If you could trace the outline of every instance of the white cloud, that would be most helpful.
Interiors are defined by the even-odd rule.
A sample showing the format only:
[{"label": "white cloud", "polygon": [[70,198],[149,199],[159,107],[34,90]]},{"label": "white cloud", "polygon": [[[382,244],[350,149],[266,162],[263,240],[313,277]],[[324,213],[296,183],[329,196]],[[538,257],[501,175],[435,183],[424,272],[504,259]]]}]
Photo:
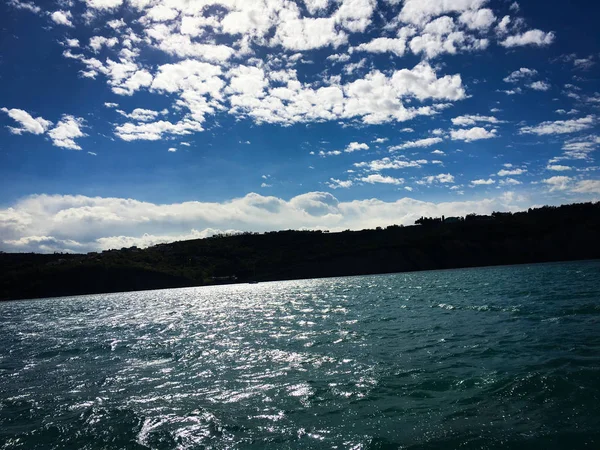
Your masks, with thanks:
[{"label": "white cloud", "polygon": [[470,30],[486,30],[490,28],[492,24],[497,20],[491,9],[483,8],[485,9],[473,10],[468,10],[462,13],[459,18],[459,21],[467,26]]},{"label": "white cloud", "polygon": [[423,54],[428,58],[434,58],[442,54],[456,54],[460,52],[483,50],[487,48],[489,44],[488,39],[478,39],[461,31],[454,31],[448,34],[426,33],[418,35],[412,38],[409,44],[411,51],[415,54]]},{"label": "white cloud", "polygon": [[507,48],[530,45],[539,46],[544,46],[552,44],[555,38],[554,32],[544,32],[535,28],[526,32],[511,36],[509,36],[499,44]]},{"label": "white cloud", "polygon": [[408,141],[403,144],[390,147],[389,150],[391,152],[403,149],[412,148],[426,148],[444,141],[442,140],[444,139],[437,137],[433,138],[426,138],[418,140],[412,141]]},{"label": "white cloud", "polygon": [[338,156],[342,154],[342,152],[338,150],[328,151],[326,152],[322,150],[317,154],[321,157],[334,156]]},{"label": "white cloud", "polygon": [[595,61],[594,61],[592,56],[591,56],[587,58],[577,58],[573,60],[573,62],[575,69],[585,70],[589,69],[593,66],[595,65]]},{"label": "white cloud", "polygon": [[405,179],[401,178],[396,178],[389,176],[383,176],[380,174],[371,174],[361,178],[360,181],[371,184],[386,184],[399,185],[404,184]]},{"label": "white cloud", "polygon": [[549,164],[546,168],[547,170],[558,171],[568,171],[572,170],[572,167],[567,166],[563,165],[553,165]]},{"label": "white cloud", "polygon": [[107,38],[103,36],[94,36],[90,38],[89,45],[96,53],[100,51],[103,46],[111,48],[118,44],[119,40],[115,37]]},{"label": "white cloud", "polygon": [[388,138],[377,138],[372,141],[372,142],[377,144],[381,144],[387,142],[388,140]]},{"label": "white cloud", "polygon": [[81,147],[76,143],[74,139],[88,136],[80,130],[84,123],[84,119],[65,114],[54,128],[52,128],[48,133],[54,146],[75,150],[81,150]]},{"label": "white cloud", "polygon": [[462,140],[466,142],[470,142],[478,140],[494,138],[497,137],[496,130],[494,129],[489,131],[484,128],[478,127],[474,127],[470,129],[450,130],[451,140]]},{"label": "white cloud", "polygon": [[111,20],[107,22],[107,26],[113,29],[113,30],[117,30],[127,26],[126,22],[121,18],[117,19]]},{"label": "white cloud", "polygon": [[42,11],[41,8],[32,2],[28,1],[18,0],[8,0],[7,4],[17,9],[22,9],[27,10],[33,13],[38,14]]},{"label": "white cloud", "polygon": [[511,20],[510,16],[507,15],[503,17],[495,28],[496,33],[498,36],[502,36],[508,33],[509,31],[509,25],[511,24]]},{"label": "white cloud", "polygon": [[537,81],[530,84],[529,85],[530,88],[535,90],[542,91],[547,91],[549,90],[551,86],[547,83],[543,81]]},{"label": "white cloud", "polygon": [[333,54],[327,57],[326,59],[327,61],[331,61],[335,63],[341,63],[346,62],[350,60],[350,55],[346,53],[341,53],[337,54]]},{"label": "white cloud", "polygon": [[443,151],[439,150],[435,150],[431,152],[432,154],[441,155],[445,155],[445,153]]},{"label": "white cloud", "polygon": [[261,231],[308,228],[341,231],[345,229],[360,229],[397,224],[409,225],[422,216],[462,216],[470,213],[487,214],[499,210],[521,211],[529,206],[504,196],[473,201],[432,203],[406,198],[388,202],[372,199],[341,202],[329,192],[309,192],[287,200],[253,193],[219,203],[193,201],[173,204],[156,204],[133,199],[51,195],[38,195],[24,198],[0,210],[0,249],[7,251],[92,251],[136,245],[140,247],[177,240],[202,238],[223,230]]},{"label": "white cloud", "polygon": [[433,176],[428,176],[423,178],[416,183],[422,185],[427,184],[440,183],[444,184],[455,183],[455,177],[449,173],[444,174],[440,174]]},{"label": "white cloud", "polygon": [[167,113],[164,111],[160,111],[162,112],[147,109],[139,108],[135,108],[131,113],[127,113],[121,110],[117,110],[118,113],[127,118],[138,121],[143,122],[148,122],[156,119],[159,115]]},{"label": "white cloud", "polygon": [[334,18],[298,18],[289,20],[278,27],[274,38],[274,42],[290,50],[301,51],[315,49],[330,46],[336,48],[347,42],[347,33],[336,29],[336,22]]},{"label": "white cloud", "polygon": [[582,180],[577,183],[570,191],[577,193],[590,194],[600,194],[600,180]]},{"label": "white cloud", "polygon": [[123,0],[85,0],[86,5],[90,8],[95,9],[102,10],[113,9],[119,6],[123,3]]},{"label": "white cloud", "polygon": [[68,47],[75,48],[79,47],[80,45],[79,40],[77,39],[67,39],[66,38],[65,43]]},{"label": "white cloud", "polygon": [[120,125],[115,128],[115,134],[121,139],[126,141],[145,140],[153,141],[162,139],[164,135],[188,135],[194,132],[204,131],[201,124],[189,118],[185,118],[180,121],[175,123],[163,120],[147,123],[127,123]]},{"label": "white cloud", "polygon": [[343,181],[338,179],[332,178],[330,178],[330,182],[327,182],[326,185],[332,189],[345,188],[349,188],[353,185],[353,181],[351,180],[347,180]]},{"label": "white cloud", "polygon": [[472,186],[489,185],[495,184],[495,180],[491,179],[482,179],[472,180],[471,183]]},{"label": "white cloud", "polygon": [[470,115],[464,115],[451,119],[453,125],[458,126],[470,126],[480,122],[487,123],[496,124],[504,122],[492,116]]},{"label": "white cloud", "polygon": [[173,147],[169,148],[168,147],[168,152],[175,153],[173,152],[177,152],[177,148]]},{"label": "white cloud", "polygon": [[509,176],[521,175],[527,172],[527,170],[525,169],[516,168],[516,169],[507,170],[505,169],[500,170],[497,174],[497,175],[502,177]]},{"label": "white cloud", "polygon": [[400,57],[405,54],[407,44],[406,39],[400,38],[396,38],[378,37],[367,43],[363,43],[354,48],[354,50],[375,53],[385,53],[390,52]]},{"label": "white cloud", "polygon": [[529,78],[535,76],[538,72],[534,69],[525,68],[521,68],[513,72],[502,80],[505,82],[510,83],[514,83],[519,81],[524,78]]},{"label": "white cloud", "polygon": [[118,103],[106,102],[104,104],[105,107],[110,108],[115,108],[119,107],[119,105]]},{"label": "white cloud", "polygon": [[65,11],[60,10],[53,12],[50,16],[53,22],[60,25],[66,25],[64,26],[74,27],[74,26],[71,20],[72,18],[72,13],[69,11]]},{"label": "white cloud", "polygon": [[521,134],[550,135],[555,134],[564,134],[576,132],[591,128],[596,124],[596,117],[592,115],[587,116],[579,119],[577,119],[562,121],[549,121],[543,122],[536,126],[530,127],[523,127],[519,130]]},{"label": "white cloud", "polygon": [[344,151],[347,153],[351,153],[357,151],[364,150],[368,150],[369,146],[365,143],[351,142],[346,148]]},{"label": "white cloud", "polygon": [[488,0],[405,0],[399,16],[400,21],[417,25],[424,25],[433,17],[435,17],[450,13],[458,13],[466,11],[475,11],[481,8]]},{"label": "white cloud", "polygon": [[1,111],[9,115],[9,117],[19,123],[20,127],[8,127],[11,133],[19,135],[23,133],[42,134],[53,124],[49,121],[40,117],[35,118],[25,111],[18,109],[8,109],[4,107],[0,109]]},{"label": "white cloud", "polygon": [[559,191],[563,191],[567,189],[569,185],[572,180],[572,178],[565,176],[555,176],[541,181],[546,184],[550,187],[550,192]]},{"label": "white cloud", "polygon": [[510,178],[505,178],[499,181],[499,184],[502,186],[511,186],[520,185],[523,183],[515,179],[508,177]]},{"label": "white cloud", "polygon": [[392,159],[387,157],[379,160],[367,161],[356,163],[353,165],[358,168],[362,168],[366,169],[370,171],[377,171],[395,169],[418,168],[422,167],[422,165],[427,164],[426,160],[411,161],[399,158],[400,159]]}]

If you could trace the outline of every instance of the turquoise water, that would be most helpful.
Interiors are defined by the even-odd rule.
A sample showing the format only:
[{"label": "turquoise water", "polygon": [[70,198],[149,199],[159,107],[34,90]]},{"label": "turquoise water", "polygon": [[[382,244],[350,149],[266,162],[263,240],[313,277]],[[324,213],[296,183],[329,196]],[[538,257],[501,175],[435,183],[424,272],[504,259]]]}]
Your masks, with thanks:
[{"label": "turquoise water", "polygon": [[503,267],[165,290],[0,303],[0,448],[145,449],[283,449],[287,448],[392,449],[600,448],[600,262]]}]

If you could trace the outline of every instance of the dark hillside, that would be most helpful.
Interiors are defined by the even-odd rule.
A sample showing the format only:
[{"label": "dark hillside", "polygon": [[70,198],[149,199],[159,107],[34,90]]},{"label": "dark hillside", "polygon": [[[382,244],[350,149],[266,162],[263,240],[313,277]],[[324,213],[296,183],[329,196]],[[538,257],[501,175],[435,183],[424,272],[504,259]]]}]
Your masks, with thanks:
[{"label": "dark hillside", "polygon": [[392,226],[382,229],[331,233],[316,231],[284,231],[261,234],[249,233],[158,245],[144,250],[133,248],[77,255],[0,254],[0,299],[13,299],[164,288],[236,282],[279,280],[481,266],[600,258],[600,202],[533,209],[519,213],[495,213],[491,216],[470,215],[464,218],[421,218],[416,226]]}]

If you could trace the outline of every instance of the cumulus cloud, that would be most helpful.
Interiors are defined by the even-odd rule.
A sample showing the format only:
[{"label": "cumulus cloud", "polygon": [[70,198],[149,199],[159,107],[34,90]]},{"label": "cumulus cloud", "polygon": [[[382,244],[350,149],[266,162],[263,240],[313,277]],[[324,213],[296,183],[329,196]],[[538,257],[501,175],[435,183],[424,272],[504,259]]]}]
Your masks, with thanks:
[{"label": "cumulus cloud", "polygon": [[399,185],[404,184],[405,179],[401,178],[396,178],[389,176],[384,176],[380,174],[371,174],[361,178],[360,181],[371,184],[386,184]]},{"label": "cumulus cloud", "polygon": [[156,119],[159,115],[168,113],[166,110],[162,111],[157,111],[141,108],[135,108],[131,113],[127,113],[121,110],[117,110],[118,113],[127,118],[141,122],[148,122]]},{"label": "cumulus cloud", "polygon": [[346,148],[344,151],[347,153],[351,153],[357,151],[364,150],[368,150],[369,148],[368,144],[365,143],[351,142]]},{"label": "cumulus cloud", "polygon": [[458,126],[471,126],[477,123],[485,123],[498,124],[504,122],[492,116],[472,115],[464,115],[451,119],[453,125]]},{"label": "cumulus cloud", "polygon": [[425,25],[431,18],[450,13],[459,13],[467,11],[477,11],[485,4],[487,0],[446,0],[442,1],[434,0],[405,0],[401,11],[399,15],[399,19],[404,22],[419,25]]},{"label": "cumulus cloud", "polygon": [[74,26],[71,20],[72,18],[72,13],[69,11],[65,11],[60,10],[53,12],[50,16],[52,21],[57,24],[72,27]]},{"label": "cumulus cloud", "polygon": [[556,171],[568,171],[572,170],[572,167],[563,165],[549,164],[546,168],[547,170]]},{"label": "cumulus cloud", "polygon": [[142,123],[127,123],[120,125],[115,128],[115,134],[121,139],[125,141],[146,140],[152,141],[161,140],[163,136],[174,135],[181,136],[190,134],[193,132],[203,131],[202,125],[190,118],[186,118],[176,123],[168,121],[162,120],[154,122]]},{"label": "cumulus cloud", "polygon": [[484,128],[480,127],[472,127],[474,128],[467,129],[451,130],[450,135],[452,140],[461,140],[466,142],[470,142],[478,140],[494,138],[497,137],[497,133],[495,129],[489,130],[489,131]]},{"label": "cumulus cloud", "polygon": [[494,184],[495,184],[495,180],[494,180],[490,178],[488,179],[480,179],[472,180],[471,182],[471,186],[491,185]]},{"label": "cumulus cloud", "polygon": [[562,121],[549,121],[543,122],[536,126],[530,126],[520,128],[520,134],[535,134],[541,136],[541,135],[564,134],[572,133],[592,128],[596,122],[596,118],[593,114],[579,119],[577,119]]},{"label": "cumulus cloud", "polygon": [[54,146],[75,150],[81,150],[81,148],[75,141],[75,139],[87,136],[81,129],[84,124],[84,120],[81,118],[75,117],[71,115],[63,115],[61,119],[56,126],[49,131],[48,135],[51,139]]},{"label": "cumulus cloud", "polygon": [[405,54],[407,43],[406,39],[402,38],[396,38],[380,37],[374,39],[367,43],[363,43],[354,48],[354,50],[375,53],[392,53],[400,57]]},{"label": "cumulus cloud", "polygon": [[538,72],[534,69],[524,68],[520,68],[509,75],[502,80],[508,83],[514,83],[519,81],[524,78],[529,78],[535,76]]},{"label": "cumulus cloud", "polygon": [[332,189],[346,188],[350,188],[353,184],[353,180],[343,180],[332,178],[329,179],[331,180],[325,184]]},{"label": "cumulus cloud", "polygon": [[534,46],[546,46],[552,44],[555,38],[555,34],[552,32],[545,32],[535,29],[508,37],[499,43],[506,48],[531,45]]},{"label": "cumulus cloud", "polygon": [[576,193],[589,194],[600,194],[600,180],[583,180],[575,184],[575,185],[571,190]]},{"label": "cumulus cloud", "polygon": [[530,84],[529,85],[530,88],[535,90],[542,91],[547,91],[549,90],[551,86],[547,83],[543,81],[537,81]]},{"label": "cumulus cloud", "polygon": [[341,202],[329,192],[310,192],[286,200],[276,197],[251,193],[243,197],[217,203],[195,201],[160,205],[131,199],[52,195],[39,195],[25,198],[0,211],[0,249],[14,251],[92,251],[136,245],[142,247],[168,241],[205,237],[223,230],[264,231],[297,228],[340,230],[372,228],[394,224],[410,225],[421,216],[457,216],[471,213],[488,214],[496,210],[519,210],[529,206],[504,197],[489,198],[476,201],[432,203],[406,198],[388,202],[374,199]]},{"label": "cumulus cloud", "polygon": [[420,168],[429,162],[426,160],[409,160],[402,158],[394,158],[394,159],[386,157],[381,159],[356,163],[353,163],[355,167],[371,171],[375,171],[412,168]]},{"label": "cumulus cloud", "polygon": [[418,181],[417,180],[417,184],[422,184],[420,185],[427,184],[440,183],[444,184],[453,183],[455,182],[455,177],[449,173],[445,173],[447,174],[442,174],[427,176]]},{"label": "cumulus cloud", "polygon": [[17,9],[20,9],[29,11],[33,13],[38,14],[42,11],[42,9],[34,3],[29,1],[21,0],[8,0],[7,4]]},{"label": "cumulus cloud", "polygon": [[19,109],[9,109],[3,106],[0,110],[5,113],[12,119],[18,123],[20,127],[8,127],[11,133],[20,135],[21,133],[44,134],[53,123],[41,117],[34,118],[26,111]]},{"label": "cumulus cloud", "polygon": [[499,181],[499,185],[504,186],[513,186],[520,185],[523,183],[515,179],[508,177]]},{"label": "cumulus cloud", "polygon": [[527,172],[527,170],[525,169],[515,168],[517,169],[511,169],[509,170],[503,169],[498,172],[497,175],[502,177],[509,176],[521,175]]},{"label": "cumulus cloud", "polygon": [[573,178],[566,176],[555,176],[550,178],[542,180],[543,183],[549,186],[550,192],[559,191],[563,191],[568,189],[569,185]]},{"label": "cumulus cloud", "polygon": [[425,148],[439,143],[443,141],[443,139],[438,137],[433,138],[426,138],[418,140],[412,141],[408,141],[400,145],[393,146],[389,148],[389,151],[392,152],[399,150],[410,148]]}]

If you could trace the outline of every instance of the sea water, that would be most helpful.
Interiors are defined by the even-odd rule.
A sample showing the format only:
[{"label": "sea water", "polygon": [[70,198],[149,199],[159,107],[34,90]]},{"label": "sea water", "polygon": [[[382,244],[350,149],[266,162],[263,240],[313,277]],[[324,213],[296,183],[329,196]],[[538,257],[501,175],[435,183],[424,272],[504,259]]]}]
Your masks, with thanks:
[{"label": "sea water", "polygon": [[538,449],[600,448],[600,261],[517,266],[148,291],[0,303],[0,449],[49,449],[285,449],[289,448],[340,449]]}]

